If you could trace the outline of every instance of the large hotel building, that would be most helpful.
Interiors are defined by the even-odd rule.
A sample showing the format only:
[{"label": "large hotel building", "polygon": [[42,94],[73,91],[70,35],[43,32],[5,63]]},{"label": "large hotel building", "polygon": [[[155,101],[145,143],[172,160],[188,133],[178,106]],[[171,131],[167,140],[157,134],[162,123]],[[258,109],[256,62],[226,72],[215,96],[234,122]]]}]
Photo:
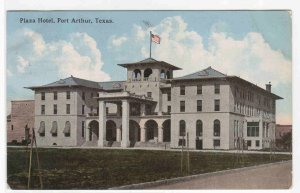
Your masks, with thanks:
[{"label": "large hotel building", "polygon": [[74,146],[97,147],[120,147],[124,148],[137,147],[159,147],[178,148],[182,146],[187,146],[192,149],[234,149],[238,147],[241,140],[246,149],[259,149],[268,148],[275,139],[276,100],[282,98],[272,93],[270,83],[266,84],[266,89],[261,88],[239,77],[226,75],[210,67],[200,71],[181,77],[173,77],[173,71],[181,69],[163,61],[159,61],[149,58],[138,62],[121,64],[118,65],[127,69],[127,81],[98,82],[77,78],[72,76],[46,85],[27,87],[34,91],[35,108],[34,123],[37,133],[37,145],[42,146]]}]

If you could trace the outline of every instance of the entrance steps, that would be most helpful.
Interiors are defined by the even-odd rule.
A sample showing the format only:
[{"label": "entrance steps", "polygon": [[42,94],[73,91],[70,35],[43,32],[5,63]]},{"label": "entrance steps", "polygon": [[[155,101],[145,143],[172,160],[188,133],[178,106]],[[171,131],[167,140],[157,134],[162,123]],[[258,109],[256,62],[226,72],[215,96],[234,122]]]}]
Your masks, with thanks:
[{"label": "entrance steps", "polygon": [[108,141],[110,142],[107,142],[107,147],[121,147],[121,142],[112,141]]},{"label": "entrance steps", "polygon": [[81,146],[84,147],[97,147],[98,145],[98,141],[87,141]]},{"label": "entrance steps", "polygon": [[[137,141],[139,142],[130,142],[130,147],[144,147],[153,148],[170,149],[170,142],[141,142]],[[97,147],[98,145],[98,141],[87,141],[81,146],[84,147]],[[121,147],[121,142],[111,141],[107,142],[106,142],[105,146],[108,147]]]}]

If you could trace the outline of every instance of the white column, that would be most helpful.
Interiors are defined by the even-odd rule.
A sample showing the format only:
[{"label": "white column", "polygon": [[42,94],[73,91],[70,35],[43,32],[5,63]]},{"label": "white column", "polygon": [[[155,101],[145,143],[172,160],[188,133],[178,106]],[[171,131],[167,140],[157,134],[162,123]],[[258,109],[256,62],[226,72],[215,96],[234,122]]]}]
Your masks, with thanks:
[{"label": "white column", "polygon": [[119,126],[117,129],[116,136],[116,140],[117,142],[121,142],[121,129]]},{"label": "white column", "polygon": [[163,142],[163,127],[162,126],[158,126],[158,142]]},{"label": "white column", "polygon": [[145,133],[145,127],[143,126],[141,126],[141,135],[140,139],[141,137],[141,142],[145,142],[146,136],[145,135],[146,131]]},{"label": "white column", "polygon": [[98,145],[99,147],[103,147],[105,146],[106,138],[106,105],[104,101],[99,101],[99,134]]},{"label": "white column", "polygon": [[141,106],[141,116],[145,116],[145,103],[142,103]]},{"label": "white column", "polygon": [[129,135],[129,102],[127,100],[123,100],[122,103],[122,136],[121,147],[126,148],[130,146]]},{"label": "white column", "polygon": [[86,141],[89,141],[89,130],[87,122],[85,122],[85,126],[84,130],[86,130],[84,132]]}]

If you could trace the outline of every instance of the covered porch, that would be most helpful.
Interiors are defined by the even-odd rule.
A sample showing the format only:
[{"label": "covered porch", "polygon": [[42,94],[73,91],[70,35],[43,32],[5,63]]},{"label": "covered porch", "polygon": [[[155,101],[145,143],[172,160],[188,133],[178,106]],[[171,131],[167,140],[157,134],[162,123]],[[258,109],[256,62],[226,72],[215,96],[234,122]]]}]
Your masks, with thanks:
[{"label": "covered porch", "polygon": [[[156,102],[152,100],[152,98],[144,96],[135,95],[128,92],[118,92],[116,93],[99,93],[99,97],[97,97],[99,104],[99,116],[95,116],[87,117],[87,132],[89,132],[86,136],[86,141],[94,141],[98,147],[116,146],[120,146],[123,148],[131,147],[143,143],[158,143],[166,141],[170,141],[170,115],[159,115],[153,112]],[[112,103],[117,105],[117,112],[113,115],[108,113],[106,108],[108,103]]]}]

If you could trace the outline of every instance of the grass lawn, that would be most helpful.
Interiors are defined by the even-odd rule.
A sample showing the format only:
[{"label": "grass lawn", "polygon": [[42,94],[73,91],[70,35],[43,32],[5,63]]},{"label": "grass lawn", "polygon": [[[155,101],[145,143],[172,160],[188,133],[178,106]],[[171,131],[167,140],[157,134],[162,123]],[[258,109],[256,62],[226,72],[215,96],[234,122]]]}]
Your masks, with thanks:
[{"label": "grass lawn", "polygon": [[[270,161],[270,155],[256,154],[244,154],[243,161],[238,164],[236,154],[224,153],[212,153],[190,152],[190,174],[185,171],[181,173],[181,152],[159,151],[132,150],[74,149],[38,149],[42,171],[41,171],[44,185],[44,189],[105,189],[112,187],[124,185],[151,181],[176,177],[194,174],[198,174],[228,169],[248,166],[272,162],[291,159],[291,155],[275,155]],[[26,189],[27,183],[29,150],[22,148],[7,148],[7,177],[8,183],[12,189]],[[37,170],[35,169],[33,172],[32,186],[34,190],[39,188]],[[184,170],[186,167],[186,155],[184,152]],[[33,161],[33,167],[37,168],[36,163]],[[35,162],[35,153],[34,155],[33,159]]]}]

